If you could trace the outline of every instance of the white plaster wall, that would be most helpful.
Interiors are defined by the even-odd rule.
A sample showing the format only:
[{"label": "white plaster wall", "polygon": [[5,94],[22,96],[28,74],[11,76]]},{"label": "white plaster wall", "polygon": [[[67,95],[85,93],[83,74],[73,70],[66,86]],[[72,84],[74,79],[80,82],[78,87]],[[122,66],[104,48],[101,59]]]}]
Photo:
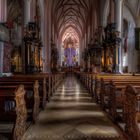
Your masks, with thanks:
[{"label": "white plaster wall", "polygon": [[[137,72],[138,70],[138,52],[135,48],[135,22],[133,17],[131,13],[128,8],[124,5],[123,10],[123,18],[127,20],[129,24],[128,39],[128,52],[127,56],[128,54],[127,59],[129,60],[126,60],[126,64],[128,67],[128,72]],[[124,53],[123,51],[123,55],[124,57]]]}]

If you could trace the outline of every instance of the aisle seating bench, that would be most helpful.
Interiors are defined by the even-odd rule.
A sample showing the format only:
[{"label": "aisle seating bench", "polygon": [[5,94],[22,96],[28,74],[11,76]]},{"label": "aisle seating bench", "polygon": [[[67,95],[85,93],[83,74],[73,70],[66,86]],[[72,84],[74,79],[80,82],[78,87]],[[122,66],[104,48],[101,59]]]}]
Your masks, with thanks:
[{"label": "aisle seating bench", "polygon": [[[82,74],[78,73],[78,77],[80,77],[80,79],[85,85],[88,88],[92,91],[96,101],[101,105],[101,108],[105,110],[110,118],[122,129],[128,140],[140,140],[140,75],[136,76],[126,75],[98,75],[94,74],[91,76],[88,74]],[[121,118],[121,121],[117,119]]]},{"label": "aisle seating bench", "polygon": [[46,103],[49,99],[48,90],[49,92],[48,82],[49,84],[48,79],[46,81],[46,77],[41,77],[39,78],[38,76],[24,75],[26,76],[22,75],[17,75],[19,76],[8,77],[4,77],[0,78],[0,86],[9,85],[16,85],[23,84],[27,86],[30,85],[34,85],[32,84],[36,81],[34,80],[38,80],[39,82],[39,88],[40,102],[40,106],[43,110],[46,106]]},{"label": "aisle seating bench", "polygon": [[[27,84],[24,80],[24,82],[20,82],[20,84],[24,84],[24,87],[26,91],[25,98],[26,104],[28,111],[28,117],[29,121],[33,121],[35,124],[38,115],[39,113],[40,98],[39,95],[39,84],[37,80],[34,82],[27,82]],[[19,83],[17,82],[4,82],[4,84],[3,86],[1,81],[0,90],[1,91],[0,93],[1,94],[2,91],[8,90],[10,91],[14,90],[18,87]],[[8,100],[5,105],[8,107],[8,106],[12,106],[12,102],[8,102]],[[7,97],[8,99],[8,94]]]},{"label": "aisle seating bench", "polygon": [[[24,108],[24,110],[26,113],[26,123],[24,127],[22,125],[22,127],[27,129],[27,124],[31,124],[33,121],[34,123],[37,121],[39,112],[40,111],[39,106],[44,109],[46,106],[46,102],[49,101],[50,96],[51,96],[50,92],[52,91],[54,92],[60,83],[64,78],[65,74],[63,73],[59,74],[53,74],[50,76],[48,74],[32,75],[17,75],[9,77],[1,77],[0,80],[0,123],[1,121],[0,130],[0,136],[2,133],[2,135],[7,137],[11,140],[18,140],[14,138],[19,136],[15,133],[15,129],[17,129],[16,122],[17,118],[18,119],[16,111],[15,112],[15,107],[17,107],[17,103],[16,105],[14,98],[15,98],[15,91],[18,87],[18,86],[22,84],[24,87],[25,94],[24,97],[24,101],[26,104],[26,112]],[[3,128],[7,129],[3,131],[2,128],[4,124],[4,123],[8,124],[8,128],[7,125]],[[12,125],[9,125],[9,121],[11,123],[12,121]],[[52,77],[52,81],[51,82],[51,78],[50,77]],[[21,110],[22,111],[23,111],[22,107]],[[24,114],[22,114],[23,116],[24,118]],[[20,140],[21,138],[17,139]],[[17,130],[16,130],[17,132],[19,131]],[[23,99],[21,102],[22,103]],[[9,132],[6,131],[8,130]],[[52,84],[52,88],[51,86]]]},{"label": "aisle seating bench", "polygon": [[[27,110],[25,101],[24,97],[26,93],[25,93],[26,91],[24,89],[24,85],[20,85],[17,89],[13,88],[11,89],[9,88],[5,89],[1,89],[0,92],[0,135],[1,135],[5,138],[11,140],[21,140],[28,126],[26,121],[27,119]],[[6,109],[5,107],[5,103],[6,101],[10,101],[14,104],[11,107]]]},{"label": "aisle seating bench", "polygon": [[126,88],[125,92],[124,109],[124,120],[123,124],[119,124],[121,128],[127,136],[127,139],[132,140],[140,140],[140,87],[138,87],[138,88],[131,85],[128,85]]}]

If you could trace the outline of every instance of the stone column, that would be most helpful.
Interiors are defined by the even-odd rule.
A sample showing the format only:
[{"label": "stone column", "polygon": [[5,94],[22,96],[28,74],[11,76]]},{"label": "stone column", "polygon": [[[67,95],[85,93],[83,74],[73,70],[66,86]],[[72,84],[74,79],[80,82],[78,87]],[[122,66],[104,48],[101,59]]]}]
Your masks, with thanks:
[{"label": "stone column", "polygon": [[62,55],[62,44],[60,38],[58,39],[56,39],[55,44],[57,46],[59,58],[58,59],[58,65],[61,66],[63,58]]},{"label": "stone column", "polygon": [[45,3],[45,7],[44,7],[46,15],[45,13],[44,17],[45,15],[44,27],[45,25],[44,33],[45,41],[43,53],[44,59],[43,57],[44,62],[43,67],[43,72],[45,72],[50,73],[51,71],[51,63],[50,65],[51,57],[51,25],[52,27],[51,22],[52,19],[51,15],[51,11],[52,1],[48,0],[46,0]]},{"label": "stone column", "polygon": [[[29,8],[28,10],[29,6],[29,0],[24,0],[23,3],[24,7],[23,5],[23,23],[22,24],[23,28],[22,33],[22,37],[24,37],[25,28],[28,22],[28,14]],[[25,62],[25,45],[23,41],[22,44],[21,53],[22,51],[21,55],[22,61],[22,73],[25,73],[26,72],[26,68],[24,67],[26,67]]]},{"label": "stone column", "polygon": [[30,0],[24,0],[24,25],[27,25],[28,21],[29,23],[30,11]]},{"label": "stone column", "polygon": [[79,42],[79,59],[78,57],[79,65],[82,66],[83,66],[83,62],[84,64],[82,55],[83,54],[84,46],[84,41],[83,37],[80,37]]},{"label": "stone column", "polygon": [[[122,12],[123,4],[123,0],[115,0],[115,16],[116,30],[120,32],[120,36],[121,38],[122,26]],[[117,46],[116,49],[116,71],[118,72],[122,72],[122,49],[121,45],[119,46]]]},{"label": "stone column", "polygon": [[7,0],[0,0],[0,22],[6,22],[7,20]]},{"label": "stone column", "polygon": [[[23,3],[24,7],[23,5],[23,17],[22,32],[22,37],[24,37],[24,35],[25,29],[29,21],[30,13],[30,0],[24,0]],[[25,59],[25,46],[24,42],[22,42],[22,46],[24,47],[21,48],[22,54],[21,53],[22,61],[22,72],[25,73],[26,72],[26,68],[24,67],[26,67],[25,62],[26,64]]]},{"label": "stone column", "polygon": [[113,0],[110,0],[110,22],[113,23],[114,23],[114,13],[115,11],[114,10],[114,5],[115,7],[114,2]]}]

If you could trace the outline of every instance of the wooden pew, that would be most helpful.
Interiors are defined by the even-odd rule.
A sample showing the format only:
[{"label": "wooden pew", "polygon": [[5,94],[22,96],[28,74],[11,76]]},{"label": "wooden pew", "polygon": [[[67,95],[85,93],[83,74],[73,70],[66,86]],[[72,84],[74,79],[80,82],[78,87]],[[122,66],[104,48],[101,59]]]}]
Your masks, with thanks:
[{"label": "wooden pew", "polygon": [[39,110],[40,102],[39,89],[39,83],[37,79],[34,84],[34,100],[33,113],[33,121],[35,124],[38,118],[39,113],[40,111]]},{"label": "wooden pew", "polygon": [[[130,80],[128,79],[126,80],[120,79],[116,81],[116,80],[111,81],[113,80],[108,81],[110,80],[107,81],[102,78],[100,84],[101,82],[101,89],[100,87],[101,92],[100,90],[98,97],[99,95],[101,102],[102,105],[104,100],[105,99],[101,99],[106,97],[103,96],[109,96],[110,94],[109,95],[110,92],[111,91],[113,91],[113,88],[111,89],[111,90],[108,88],[109,86],[110,88],[110,85],[113,87],[113,86],[114,84],[115,91],[121,92],[128,84],[133,84],[131,85],[139,86],[140,84],[140,79],[136,81],[133,80],[133,82],[131,78]],[[110,91],[107,91],[109,90],[110,90]]]},{"label": "wooden pew", "polygon": [[8,77],[4,77],[0,78],[0,85],[2,86],[6,84],[6,85],[10,84],[10,85],[14,84],[14,85],[18,84],[16,85],[20,84],[18,83],[26,85],[30,84],[29,85],[34,83],[36,79],[37,80],[39,81],[39,83],[40,87],[39,85],[40,102],[40,107],[43,109],[45,109],[47,101],[49,101],[49,84],[48,86],[49,82],[48,80],[44,75],[44,77],[42,76],[40,77],[36,75],[35,76],[29,75],[17,75],[19,76]]},{"label": "wooden pew", "polygon": [[1,77],[0,80],[0,86],[2,81],[3,82],[7,80],[8,81],[13,82],[15,81],[20,83],[25,81],[26,83],[27,81],[34,82],[36,80],[40,81],[39,82],[40,88],[40,101],[42,109],[45,109],[47,101],[49,101],[50,97],[52,96],[55,91],[55,90],[62,81],[64,79],[65,75],[65,73],[58,73],[52,74],[44,73],[40,73],[42,74],[30,75],[16,75],[9,77]]},{"label": "wooden pew", "polygon": [[81,82],[83,83],[90,93],[91,93],[92,97],[95,97],[95,99],[97,103],[101,103],[100,98],[101,100],[100,94],[101,84],[100,79],[103,78],[105,82],[105,83],[109,83],[111,79],[112,80],[116,80],[114,81],[118,82],[116,81],[120,82],[120,80],[126,82],[128,80],[130,83],[132,78],[132,81],[136,82],[135,83],[140,81],[140,75],[134,76],[131,75],[133,74],[123,74],[125,75],[117,74],[100,74],[84,73],[79,73],[81,72],[77,73],[78,76],[76,77],[80,77]]},{"label": "wooden pew", "polygon": [[[95,92],[97,89],[98,93],[96,99],[98,100],[102,107],[103,106],[105,109],[107,106],[109,115],[114,121],[118,116],[118,114],[117,109],[119,108],[122,110],[121,115],[123,119],[123,123],[125,123],[125,128],[124,133],[125,131],[127,135],[128,133],[128,140],[140,140],[140,124],[138,128],[138,122],[140,122],[140,79],[139,75],[138,77],[127,75],[123,76],[105,76],[105,79],[103,76],[99,78],[98,76],[97,81],[98,82],[95,82]],[[87,78],[85,75],[79,75],[86,86],[89,85],[85,82],[88,80],[83,80]],[[135,108],[138,106],[137,104],[139,100],[139,109]],[[105,105],[105,99],[107,99],[108,100]],[[102,78],[101,80],[100,82],[100,78]],[[97,83],[98,86],[96,86]],[[131,85],[131,86],[129,85],[130,83]],[[118,123],[120,122],[115,122]],[[135,87],[135,91],[134,89]],[[137,89],[137,93],[136,91]]]},{"label": "wooden pew", "polygon": [[[117,116],[120,115],[122,116],[122,112],[121,112],[117,114],[116,111],[116,107],[115,102],[120,103],[117,106],[117,108],[122,108],[123,105],[122,104],[123,95],[125,88],[128,84],[131,84],[135,86],[140,86],[140,77],[137,77],[125,75],[126,76],[118,76],[120,77],[114,76],[115,77],[109,76],[105,76],[105,79],[101,78],[101,80],[98,80],[100,79],[96,77],[95,81],[97,81],[92,85],[94,92],[94,96],[97,102],[101,104],[102,109],[106,109],[106,111],[110,113],[110,117],[111,116],[113,120],[116,120]],[[110,84],[111,86],[112,89],[110,89]],[[110,81],[113,80],[113,83]],[[117,99],[116,96],[116,92],[117,94]],[[94,81],[94,78],[93,79]]]},{"label": "wooden pew", "polygon": [[[33,121],[33,123],[35,123],[37,119],[39,112],[40,99],[39,94],[39,84],[37,80],[33,83],[34,82],[27,82],[27,84],[24,80],[24,82],[20,82],[21,85],[21,83],[24,84],[24,87],[26,91],[25,97],[27,109],[28,109],[28,119],[29,121]],[[15,81],[13,82],[7,82],[9,83],[4,82],[4,85],[0,86],[0,90],[5,90],[7,89],[12,90],[16,89],[19,84],[19,83]]]},{"label": "wooden pew", "polygon": [[117,83],[120,84],[120,81],[122,85],[125,85],[126,83],[131,84],[132,83],[139,84],[140,80],[140,77],[128,76],[117,76],[119,77],[115,76],[103,76],[105,77],[101,76],[103,77],[98,76],[96,77],[95,78],[95,82],[94,93],[96,101],[99,103],[101,98],[100,97],[100,92],[102,80],[99,80],[101,79],[99,78],[104,79],[104,80],[106,87],[111,80],[113,80],[117,85]]},{"label": "wooden pew", "polygon": [[[122,118],[124,121],[123,111],[123,107],[124,103],[125,95],[126,86],[129,85],[130,83],[127,82],[122,85],[120,81],[120,84],[117,83],[117,84],[112,81],[111,81],[109,85],[109,99],[107,100],[109,100],[108,104],[109,103],[108,105],[109,109],[109,113],[111,117],[114,121],[119,117],[123,117]],[[136,82],[132,83],[130,84],[132,85],[137,89],[140,89],[140,82],[138,83],[134,83]]]},{"label": "wooden pew", "polygon": [[91,95],[92,98],[94,98],[95,94],[94,90],[95,84],[95,78],[96,74],[94,74],[87,72],[89,73],[85,73],[81,72],[83,73],[79,72],[77,72],[75,73],[78,80],[80,80],[83,85],[84,85]]},{"label": "wooden pew", "polygon": [[133,86],[129,85],[128,85],[125,92],[124,110],[125,118],[125,126],[124,130],[127,135],[128,135],[128,139],[131,140],[140,140],[140,126],[138,124],[140,121],[140,110],[138,110],[138,101],[140,101],[140,89],[134,88]]},{"label": "wooden pew", "polygon": [[100,104],[102,108],[103,109],[109,113],[109,115],[113,121],[115,121],[119,118],[123,119],[123,106],[124,92],[127,85],[130,84],[134,86],[135,88],[139,88],[140,86],[140,79],[135,80],[130,78],[130,81],[129,79],[125,80],[124,79],[120,79],[116,81],[110,81],[110,83],[108,79],[108,81],[106,81],[103,79],[101,79],[100,85],[101,83],[99,95],[98,99],[100,100]]},{"label": "wooden pew", "polygon": [[[6,97],[7,97],[13,101],[15,102],[15,107],[11,110],[10,110],[8,114],[9,120],[9,122],[7,122],[7,118],[4,122],[5,116],[3,111],[3,113],[1,112],[0,118],[4,119],[2,120],[4,121],[0,122],[0,134],[4,135],[6,138],[6,135],[9,140],[21,140],[27,128],[27,124],[26,122],[27,116],[27,112],[25,100],[24,98],[25,94],[24,86],[22,85],[20,85],[17,89],[13,90],[10,91],[9,89],[5,90],[0,90],[0,99],[6,99]],[[14,91],[14,93],[12,92]],[[1,109],[0,111],[2,111]],[[2,106],[1,107],[2,109]]]},{"label": "wooden pew", "polygon": [[53,94],[56,90],[60,84],[64,79],[65,77],[65,73],[53,73],[50,75],[51,83],[50,81],[51,92],[51,96],[53,96]]},{"label": "wooden pew", "polygon": [[[100,74],[102,75],[98,74],[86,73],[78,73],[78,77],[80,77],[80,79],[82,82],[86,87],[92,95],[92,97],[96,97],[95,98],[98,103],[98,93],[100,89],[100,83],[96,80],[101,78],[105,76],[106,76],[107,77],[111,75],[108,74],[107,76],[105,75],[107,74]],[[114,76],[117,77],[113,74],[110,76]],[[97,85],[99,85],[99,89],[98,86]]]}]

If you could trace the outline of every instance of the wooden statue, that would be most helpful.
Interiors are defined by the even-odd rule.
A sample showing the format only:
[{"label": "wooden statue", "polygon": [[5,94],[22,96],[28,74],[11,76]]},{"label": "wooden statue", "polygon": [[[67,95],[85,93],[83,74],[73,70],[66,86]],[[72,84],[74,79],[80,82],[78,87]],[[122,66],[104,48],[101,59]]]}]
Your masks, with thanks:
[{"label": "wooden statue", "polygon": [[15,140],[21,140],[26,130],[26,126],[27,112],[25,100],[24,98],[25,94],[24,85],[20,85],[15,94],[16,106],[16,116],[17,114],[16,123],[15,125],[13,138]]}]

